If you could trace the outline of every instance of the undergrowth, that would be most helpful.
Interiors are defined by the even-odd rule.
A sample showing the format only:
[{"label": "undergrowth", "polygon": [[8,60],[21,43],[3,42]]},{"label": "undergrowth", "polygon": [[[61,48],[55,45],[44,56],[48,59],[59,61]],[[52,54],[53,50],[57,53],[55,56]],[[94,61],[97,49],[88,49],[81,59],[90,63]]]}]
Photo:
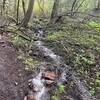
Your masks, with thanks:
[{"label": "undergrowth", "polygon": [[[99,31],[100,27],[100,23],[99,23],[92,21],[84,24],[83,23],[67,22],[67,24],[58,25],[57,27],[55,26],[56,29],[50,28],[52,29],[47,28],[46,32],[47,34],[44,40],[47,42],[47,41],[51,42],[52,41],[56,42],[56,44],[53,44],[52,47],[56,53],[57,52],[59,56],[60,54],[65,60],[67,65],[71,66],[73,70],[77,72],[77,74],[84,83],[88,84],[88,86],[87,86],[89,90],[92,95],[96,95],[100,93],[100,33]],[[18,59],[24,60],[23,61],[23,63],[27,65],[26,68],[27,69],[35,70],[33,69],[33,65],[38,63],[41,62],[37,60],[32,58],[26,51],[31,47],[32,43],[28,41],[17,35],[12,35],[11,40],[11,41],[16,47],[20,47],[21,49],[18,50]],[[60,86],[55,92],[53,96],[52,95],[52,100],[58,100],[60,93],[65,91],[64,88],[64,86]],[[91,28],[92,26],[92,30]],[[50,48],[50,45],[49,46]]]},{"label": "undergrowth", "polygon": [[35,71],[34,66],[34,64],[36,64],[40,63],[40,61],[36,59],[33,59],[32,56],[29,55],[29,51],[31,47],[32,43],[32,42],[29,41],[16,34],[12,34],[11,37],[11,41],[14,46],[15,47],[17,51],[17,56],[18,54],[17,58],[20,60],[22,60],[22,61],[26,66],[25,70],[34,71]]},{"label": "undergrowth", "polygon": [[[100,92],[100,57],[100,35],[99,31],[100,27],[100,23],[99,23],[92,21],[84,24],[82,23],[70,23],[70,22],[61,26],[58,26],[58,30],[50,31],[50,29],[45,39],[47,41],[54,41],[57,43],[51,47],[55,50],[54,51],[58,52],[58,54],[63,56],[65,59],[67,64],[71,66],[72,66],[73,70],[76,71],[81,80],[85,82],[84,83],[88,84],[88,88],[91,94],[94,95],[99,94]],[[96,30],[93,29],[95,28]],[[92,26],[92,30],[91,28]]]}]

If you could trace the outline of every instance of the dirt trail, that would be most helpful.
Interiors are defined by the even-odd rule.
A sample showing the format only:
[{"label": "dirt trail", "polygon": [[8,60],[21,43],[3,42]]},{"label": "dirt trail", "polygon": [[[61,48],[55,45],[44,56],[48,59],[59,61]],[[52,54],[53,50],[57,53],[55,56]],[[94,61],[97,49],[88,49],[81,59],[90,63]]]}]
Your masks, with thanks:
[{"label": "dirt trail", "polygon": [[27,91],[27,86],[26,88],[28,80],[28,79],[27,75],[28,76],[27,74],[29,73],[25,72],[24,67],[25,67],[17,58],[15,49],[12,47],[11,46],[9,42],[8,42],[6,37],[4,36],[0,36],[0,100],[23,100],[24,94],[25,96],[25,91]]}]

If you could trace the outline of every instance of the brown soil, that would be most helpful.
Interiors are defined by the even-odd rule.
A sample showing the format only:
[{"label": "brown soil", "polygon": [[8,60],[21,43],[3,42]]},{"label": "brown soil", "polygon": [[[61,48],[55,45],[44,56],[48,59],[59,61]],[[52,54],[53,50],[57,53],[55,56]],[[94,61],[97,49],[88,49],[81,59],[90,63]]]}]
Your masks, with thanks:
[{"label": "brown soil", "polygon": [[25,67],[17,58],[16,51],[10,44],[7,40],[7,37],[3,36],[0,36],[0,100],[23,100],[23,99],[25,95],[26,90],[27,92],[27,86],[28,86],[27,84],[29,76],[27,72],[23,69],[25,69]]}]

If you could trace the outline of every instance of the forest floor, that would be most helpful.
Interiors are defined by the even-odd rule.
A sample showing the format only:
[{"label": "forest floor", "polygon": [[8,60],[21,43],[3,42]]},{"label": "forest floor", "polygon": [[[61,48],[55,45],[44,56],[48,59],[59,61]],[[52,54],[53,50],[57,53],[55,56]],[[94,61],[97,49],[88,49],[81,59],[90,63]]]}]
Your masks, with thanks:
[{"label": "forest floor", "polygon": [[[72,70],[76,72],[81,81],[84,82],[89,91],[93,96],[98,96],[96,97],[100,98],[100,24],[92,21],[89,23],[83,24],[78,22],[74,22],[71,18],[70,22],[68,18],[67,22],[61,23],[57,23],[57,26],[53,27],[48,27],[45,31],[46,36],[42,39],[45,44],[45,48],[46,47],[53,51],[55,54],[60,56],[64,58],[65,63],[70,66],[71,66]],[[36,58],[37,53],[33,46],[33,51],[34,49],[33,55],[29,54],[34,41],[32,39],[32,42],[26,40],[19,35],[17,34],[6,34],[5,33],[0,35],[0,78],[0,100],[23,100],[22,97],[23,99],[26,93],[27,95],[28,84],[28,80],[33,77],[32,76],[32,72],[34,75],[36,71],[33,67],[37,64],[40,64],[45,61],[43,58],[39,58],[40,54]],[[71,82],[67,89],[66,85],[65,91],[70,94],[70,90],[76,93],[74,90],[74,86]],[[57,90],[57,88],[52,95],[55,98],[52,100],[58,100],[59,96],[59,95],[55,92],[59,92]],[[34,40],[34,37],[35,29],[31,30],[32,34],[30,32],[31,38],[32,36]],[[61,94],[60,95],[61,97],[65,97],[62,94],[65,94],[63,93]],[[29,33],[26,30],[25,33]],[[75,100],[79,100],[81,99],[77,99]]]}]

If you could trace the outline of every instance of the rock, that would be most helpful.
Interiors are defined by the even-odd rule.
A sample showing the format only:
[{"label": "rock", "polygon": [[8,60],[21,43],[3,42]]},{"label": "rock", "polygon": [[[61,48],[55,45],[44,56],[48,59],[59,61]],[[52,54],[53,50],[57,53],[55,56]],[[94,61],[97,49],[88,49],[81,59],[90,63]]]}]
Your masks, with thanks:
[{"label": "rock", "polygon": [[46,79],[53,80],[55,80],[56,79],[58,75],[53,71],[46,71],[42,73],[42,77]]},{"label": "rock", "polygon": [[34,93],[35,92],[39,92],[40,91],[40,87],[38,85],[34,85],[33,88]]},{"label": "rock", "polygon": [[26,97],[25,95],[24,100],[27,100],[27,96]]},{"label": "rock", "polygon": [[20,77],[23,75],[21,73],[17,75]]},{"label": "rock", "polygon": [[45,80],[46,85],[49,85],[54,83],[54,81],[50,80]]},{"label": "rock", "polygon": [[19,85],[18,84],[18,82],[14,82],[15,86]]}]

